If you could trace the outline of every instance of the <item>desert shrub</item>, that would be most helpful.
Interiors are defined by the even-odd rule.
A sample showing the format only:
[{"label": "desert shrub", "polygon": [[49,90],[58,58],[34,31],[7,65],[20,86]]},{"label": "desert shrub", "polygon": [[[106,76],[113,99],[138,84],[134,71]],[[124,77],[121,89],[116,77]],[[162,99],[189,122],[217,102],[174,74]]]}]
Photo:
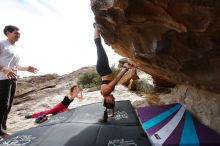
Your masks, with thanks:
[{"label": "desert shrub", "polygon": [[101,83],[101,78],[97,72],[95,71],[89,71],[91,72],[87,72],[80,75],[78,80],[77,84],[83,87],[84,88],[90,88],[95,86],[99,86]]},{"label": "desert shrub", "polygon": [[[78,80],[77,83],[78,85],[84,87],[82,88],[87,88],[96,87],[101,85],[101,78],[98,73],[94,70],[94,71],[87,72],[80,75]],[[113,65],[112,65],[111,69],[114,77],[115,76],[116,76],[120,70]]]}]

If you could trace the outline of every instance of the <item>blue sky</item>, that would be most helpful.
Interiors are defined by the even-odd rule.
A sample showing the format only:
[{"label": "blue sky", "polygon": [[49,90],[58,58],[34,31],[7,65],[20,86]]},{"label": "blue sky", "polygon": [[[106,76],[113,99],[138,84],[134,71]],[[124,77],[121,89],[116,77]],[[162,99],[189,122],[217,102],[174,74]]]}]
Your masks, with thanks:
[{"label": "blue sky", "polygon": [[[24,66],[32,65],[37,67],[39,71],[38,75],[49,73],[56,73],[60,75],[69,73],[81,67],[95,65],[96,61],[96,50],[93,39],[93,28],[92,24],[94,21],[94,15],[90,6],[90,0],[81,0],[77,1],[71,0],[6,0],[0,0],[0,7],[1,11],[0,16],[1,23],[0,24],[0,29],[3,30],[4,26],[10,24],[16,25],[20,28],[21,36],[20,40],[16,43],[18,51],[20,55],[20,64]],[[117,63],[121,57],[114,52],[111,48],[103,43],[109,58],[110,64]],[[28,76],[33,74],[18,72],[22,76]],[[5,39],[4,33],[0,33],[0,40]]]}]

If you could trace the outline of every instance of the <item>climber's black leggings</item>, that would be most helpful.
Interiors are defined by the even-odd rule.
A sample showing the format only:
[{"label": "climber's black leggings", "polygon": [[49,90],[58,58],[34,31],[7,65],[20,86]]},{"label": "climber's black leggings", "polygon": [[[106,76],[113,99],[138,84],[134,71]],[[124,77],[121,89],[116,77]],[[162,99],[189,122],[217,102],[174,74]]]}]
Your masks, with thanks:
[{"label": "climber's black leggings", "polygon": [[101,38],[97,38],[94,40],[97,48],[97,60],[96,69],[100,76],[105,76],[112,73],[111,68],[109,66],[108,58],[106,53],[103,47],[101,42]]}]

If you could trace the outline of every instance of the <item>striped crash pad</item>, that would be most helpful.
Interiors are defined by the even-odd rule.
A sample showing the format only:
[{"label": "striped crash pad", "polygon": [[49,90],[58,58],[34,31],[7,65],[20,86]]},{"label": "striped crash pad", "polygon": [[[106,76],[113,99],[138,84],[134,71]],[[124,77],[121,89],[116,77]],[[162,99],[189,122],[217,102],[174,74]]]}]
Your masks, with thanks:
[{"label": "striped crash pad", "polygon": [[136,109],[138,116],[143,128],[152,144],[158,146],[220,146],[220,135],[216,132],[207,127],[201,123],[194,117],[190,113],[185,107],[178,103],[172,104],[159,106],[141,107]]},{"label": "striped crash pad", "polygon": [[86,105],[69,110],[70,111],[63,112],[53,116],[48,120],[42,123],[36,127],[14,133],[10,138],[0,142],[0,146],[151,146],[149,141],[139,122],[137,115],[130,102],[131,101],[125,100],[127,101],[117,101],[115,111],[115,117],[109,117],[108,123],[98,123],[98,119],[103,116],[104,108],[102,103],[97,103]]}]

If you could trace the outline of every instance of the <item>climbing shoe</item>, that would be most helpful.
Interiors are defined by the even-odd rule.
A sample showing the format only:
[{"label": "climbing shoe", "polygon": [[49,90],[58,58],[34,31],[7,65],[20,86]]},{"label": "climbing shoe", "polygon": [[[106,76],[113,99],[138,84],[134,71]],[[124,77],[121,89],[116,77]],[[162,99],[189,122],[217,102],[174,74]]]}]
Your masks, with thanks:
[{"label": "climbing shoe", "polygon": [[35,123],[38,124],[42,123],[48,119],[46,115],[44,114],[40,116],[35,119]]},{"label": "climbing shoe", "polygon": [[32,118],[32,114],[27,114],[26,113],[25,118],[28,119]]}]

